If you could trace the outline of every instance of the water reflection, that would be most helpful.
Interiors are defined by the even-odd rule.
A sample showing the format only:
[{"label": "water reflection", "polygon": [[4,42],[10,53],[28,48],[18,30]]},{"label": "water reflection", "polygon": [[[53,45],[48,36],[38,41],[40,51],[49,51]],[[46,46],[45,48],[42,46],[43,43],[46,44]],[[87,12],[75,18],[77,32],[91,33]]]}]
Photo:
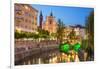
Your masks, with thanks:
[{"label": "water reflection", "polygon": [[28,57],[26,57],[20,61],[15,62],[15,65],[26,65],[39,64],[48,64],[57,63],[61,63],[74,62],[79,62],[78,53],[74,53],[72,50],[72,53],[68,54],[63,53],[59,52],[59,50],[58,49],[54,50],[56,49],[48,51],[41,52],[41,51],[38,53]]}]

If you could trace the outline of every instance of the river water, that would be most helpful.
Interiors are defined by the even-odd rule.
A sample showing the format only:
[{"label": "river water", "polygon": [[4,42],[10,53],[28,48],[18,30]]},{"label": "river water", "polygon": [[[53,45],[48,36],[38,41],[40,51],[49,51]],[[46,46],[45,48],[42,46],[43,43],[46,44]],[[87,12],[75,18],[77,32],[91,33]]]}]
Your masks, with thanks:
[{"label": "river water", "polygon": [[[64,54],[64,53],[59,52],[59,50],[57,49],[56,50],[55,49],[50,51],[40,52],[41,53],[36,54],[29,57],[27,57],[20,61],[17,62],[15,62],[15,65],[32,65],[32,64],[34,65],[34,64],[53,64],[53,63],[67,63],[67,62],[73,62],[76,61],[75,59],[75,56],[72,55],[72,56],[70,54],[68,55],[68,54]],[[76,60],[79,61],[79,59]],[[78,58],[78,56],[77,57]],[[73,59],[72,58],[73,58]],[[71,59],[72,59],[72,60]]]}]

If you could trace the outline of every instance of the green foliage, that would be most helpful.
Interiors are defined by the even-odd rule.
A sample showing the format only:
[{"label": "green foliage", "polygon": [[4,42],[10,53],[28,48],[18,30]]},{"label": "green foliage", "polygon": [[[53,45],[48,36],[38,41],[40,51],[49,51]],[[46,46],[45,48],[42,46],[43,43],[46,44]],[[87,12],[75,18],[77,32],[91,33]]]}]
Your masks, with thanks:
[{"label": "green foliage", "polygon": [[50,36],[54,38],[58,37],[57,36],[57,33],[51,33],[51,35]]},{"label": "green foliage", "polygon": [[84,50],[86,50],[88,47],[88,40],[82,40],[81,48]]},{"label": "green foliage", "polygon": [[39,35],[37,34],[33,34],[33,38],[36,39],[40,38],[39,37]]},{"label": "green foliage", "polygon": [[91,34],[92,36],[94,33],[94,11],[92,11],[88,17],[86,22],[86,26],[87,32]]},{"label": "green foliage", "polygon": [[23,38],[31,38],[35,39],[42,38],[49,38],[49,32],[41,29],[39,29],[38,32],[38,34],[29,32],[21,32],[15,31],[15,37],[16,39]]},{"label": "green foliage", "polygon": [[94,11],[92,11],[88,17],[86,23],[86,32],[88,36],[87,43],[88,41],[88,47],[86,49],[87,54],[88,52],[88,57],[89,61],[90,59],[94,54]]},{"label": "green foliage", "polygon": [[75,38],[76,34],[75,36],[75,32],[73,28],[72,30],[68,36],[71,40]]},{"label": "green foliage", "polygon": [[62,43],[64,35],[64,31],[65,27],[64,23],[59,19],[58,22],[57,35],[57,39],[60,40],[61,44]]},{"label": "green foliage", "polygon": [[17,31],[15,31],[15,37],[16,39],[20,38],[20,33]]},{"label": "green foliage", "polygon": [[41,29],[38,29],[40,39],[41,38],[49,38],[49,32],[45,30]]},{"label": "green foliage", "polygon": [[27,32],[21,32],[15,31],[15,37],[16,39],[23,38],[34,38],[35,36],[34,37],[35,33]]},{"label": "green foliage", "polygon": [[91,48],[95,48],[93,47],[94,45],[94,11],[92,11],[88,17],[86,23],[86,29],[88,36],[88,41],[90,47],[91,45]]}]

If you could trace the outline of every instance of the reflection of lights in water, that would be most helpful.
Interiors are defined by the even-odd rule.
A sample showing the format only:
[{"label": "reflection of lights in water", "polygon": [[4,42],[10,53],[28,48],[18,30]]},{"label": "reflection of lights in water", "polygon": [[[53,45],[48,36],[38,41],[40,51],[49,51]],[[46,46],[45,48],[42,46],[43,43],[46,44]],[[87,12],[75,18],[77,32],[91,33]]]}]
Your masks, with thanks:
[{"label": "reflection of lights in water", "polygon": [[72,55],[72,59],[76,58],[74,57],[76,56]]},{"label": "reflection of lights in water", "polygon": [[39,64],[41,64],[41,58],[38,59]]},{"label": "reflection of lights in water", "polygon": [[75,57],[75,62],[79,62],[79,59],[77,54]]},{"label": "reflection of lights in water", "polygon": [[31,64],[29,59],[28,64],[30,65]]},{"label": "reflection of lights in water", "polygon": [[57,63],[57,56],[54,57],[49,59],[49,63]]},{"label": "reflection of lights in water", "polygon": [[[55,57],[55,53],[49,54],[47,55],[51,57],[49,59],[41,58],[35,58],[26,62],[23,62],[24,66],[26,64],[36,64],[49,63],[57,63],[61,62],[59,63],[65,62],[63,63],[70,62],[79,62],[78,53],[72,52],[70,53],[72,54],[68,54],[62,53],[56,54],[56,55]],[[43,59],[44,59],[44,60],[43,61]],[[31,63],[31,61],[32,61],[32,62]]]},{"label": "reflection of lights in water", "polygon": [[35,59],[33,59],[33,63],[35,63]]},{"label": "reflection of lights in water", "polygon": [[68,55],[67,60],[67,62],[70,62],[70,57],[72,56]]},{"label": "reflection of lights in water", "polygon": [[52,61],[51,57],[49,60],[49,63],[53,62]]},{"label": "reflection of lights in water", "polygon": [[67,59],[68,55],[64,53],[62,53],[60,57],[62,59],[59,61],[63,62],[67,62]]},{"label": "reflection of lights in water", "polygon": [[54,57],[52,60],[52,63],[54,63],[55,59]]},{"label": "reflection of lights in water", "polygon": [[54,63],[57,63],[57,57],[58,56],[54,57]]},{"label": "reflection of lights in water", "polygon": [[66,54],[62,53],[63,56]]},{"label": "reflection of lights in water", "polygon": [[25,61],[23,63],[25,66]]}]

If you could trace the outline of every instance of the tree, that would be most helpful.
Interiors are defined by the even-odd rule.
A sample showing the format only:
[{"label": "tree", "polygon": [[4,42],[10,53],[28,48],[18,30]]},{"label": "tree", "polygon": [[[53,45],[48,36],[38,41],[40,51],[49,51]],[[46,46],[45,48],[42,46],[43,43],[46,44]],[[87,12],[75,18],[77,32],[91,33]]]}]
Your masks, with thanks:
[{"label": "tree", "polygon": [[51,33],[51,37],[54,38],[58,37],[57,36],[57,34],[55,33]]},{"label": "tree", "polygon": [[65,27],[64,23],[59,19],[58,21],[57,34],[57,39],[61,41],[59,42],[62,43],[64,35],[64,31]]},{"label": "tree", "polygon": [[71,40],[76,38],[75,37],[75,35],[76,37],[75,32],[73,28],[72,30],[68,36]]},{"label": "tree", "polygon": [[[86,32],[88,35],[88,46],[86,51],[88,52],[88,57],[91,58],[94,54],[94,11],[92,11],[88,17],[86,23]],[[89,58],[89,60],[90,60],[90,59]]]},{"label": "tree", "polygon": [[20,38],[20,34],[16,29],[15,34],[15,38],[18,39]]},{"label": "tree", "polygon": [[19,32],[16,30],[15,33],[15,38],[17,39],[22,38],[26,38],[27,36],[26,32],[21,32],[23,31]]},{"label": "tree", "polygon": [[39,35],[37,34],[33,34],[33,38],[36,39],[40,38],[39,37]]},{"label": "tree", "polygon": [[39,33],[39,38],[46,38],[44,39],[49,38],[49,32],[46,30],[40,29],[39,27],[38,32],[39,32],[38,35]]}]

